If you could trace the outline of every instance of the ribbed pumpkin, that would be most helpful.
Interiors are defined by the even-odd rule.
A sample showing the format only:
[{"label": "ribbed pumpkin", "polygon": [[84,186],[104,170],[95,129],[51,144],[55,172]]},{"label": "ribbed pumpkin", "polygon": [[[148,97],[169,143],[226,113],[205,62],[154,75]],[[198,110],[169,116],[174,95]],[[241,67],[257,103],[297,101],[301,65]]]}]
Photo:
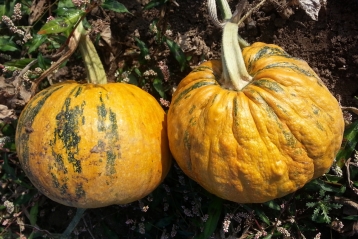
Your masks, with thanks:
[{"label": "ribbed pumpkin", "polygon": [[82,84],[72,81],[51,86],[37,94],[26,106],[19,117],[16,135],[16,145],[18,156],[24,171],[34,185],[45,195],[53,200],[66,205],[81,208],[90,208],[101,207],[113,204],[124,204],[143,198],[155,189],[168,173],[171,162],[167,138],[165,113],[154,97],[136,86],[120,83],[97,84],[91,83]]},{"label": "ribbed pumpkin", "polygon": [[337,101],[306,62],[288,55],[282,48],[272,44],[256,43],[243,48],[242,55],[237,36],[237,22],[228,22],[224,28],[222,62],[213,60],[203,63],[182,80],[174,93],[168,115],[168,135],[171,152],[182,170],[190,177],[210,192],[222,198],[240,203],[260,203],[289,194],[304,186],[307,182],[324,174],[330,167],[341,144],[344,127],[342,112]]}]

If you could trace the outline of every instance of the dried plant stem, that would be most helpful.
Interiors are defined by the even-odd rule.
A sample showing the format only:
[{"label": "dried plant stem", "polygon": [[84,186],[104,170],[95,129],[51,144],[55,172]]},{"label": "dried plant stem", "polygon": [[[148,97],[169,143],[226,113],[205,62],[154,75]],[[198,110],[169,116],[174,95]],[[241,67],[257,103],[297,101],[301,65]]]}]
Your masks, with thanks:
[{"label": "dried plant stem", "polygon": [[334,202],[349,206],[357,210],[358,210],[358,203],[350,199],[342,197],[336,196],[335,195],[333,199],[334,201]]},{"label": "dried plant stem", "polygon": [[356,114],[357,116],[358,114],[358,108],[354,107],[347,107],[341,106],[342,111],[343,110],[347,110],[352,112]]},{"label": "dried plant stem", "polygon": [[252,8],[242,17],[241,18],[238,23],[238,25],[239,25],[247,19],[251,14],[262,6],[266,1],[267,0],[261,0],[261,2],[257,4],[257,5]]},{"label": "dried plant stem", "polygon": [[[65,61],[70,58],[70,57],[75,51],[76,50],[80,40],[82,33],[80,30],[75,30],[69,40],[68,46],[68,50],[64,52],[60,59],[59,59],[54,63],[52,64],[50,68],[49,68],[41,74],[41,76],[36,79],[33,83],[32,87],[31,88],[31,96],[34,96],[39,85],[42,81],[56,69]],[[82,27],[82,24],[78,24],[81,25]]]}]

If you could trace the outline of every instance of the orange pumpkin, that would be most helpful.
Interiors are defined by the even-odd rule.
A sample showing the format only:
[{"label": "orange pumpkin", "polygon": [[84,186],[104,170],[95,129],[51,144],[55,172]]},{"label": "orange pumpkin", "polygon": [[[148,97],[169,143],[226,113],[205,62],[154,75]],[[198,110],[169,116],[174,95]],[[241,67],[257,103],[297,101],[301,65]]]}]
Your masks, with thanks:
[{"label": "orange pumpkin", "polygon": [[[171,163],[171,158],[168,145],[166,127],[166,114],[156,100],[149,94],[136,86],[122,83],[110,83],[98,84],[92,83],[82,84],[72,81],[54,85],[38,93],[26,106],[19,117],[16,135],[16,147],[19,159],[24,171],[34,185],[45,195],[53,200],[66,205],[81,208],[90,208],[101,207],[113,204],[124,204],[143,198],[151,192],[162,182],[169,170]],[[105,78],[100,62],[96,61],[92,66]],[[91,72],[95,69],[90,69],[90,82],[97,82]],[[94,56],[85,59],[98,60],[96,52]],[[90,49],[95,51],[93,44],[89,44]]]},{"label": "orange pumpkin", "polygon": [[282,48],[271,44],[257,43],[241,48],[238,43],[237,30],[237,22],[233,21],[225,24],[223,36],[223,62],[213,60],[203,63],[182,80],[173,96],[168,115],[168,135],[171,152],[184,173],[197,182],[210,192],[222,198],[240,203],[260,203],[289,194],[304,186],[307,182],[324,174],[330,167],[341,144],[344,127],[343,117],[339,104],[319,78],[306,62],[288,55]]},{"label": "orange pumpkin", "polygon": [[64,82],[50,87],[40,92],[29,102],[19,118],[16,136],[16,144],[18,156],[25,172],[34,185],[49,198],[66,205],[83,208],[101,207],[113,204],[124,204],[140,199],[154,190],[165,177],[170,167],[170,154],[168,146],[166,130],[166,119],[164,111],[153,97],[138,87],[122,83],[111,83],[102,85],[88,84],[79,84],[75,82]]}]

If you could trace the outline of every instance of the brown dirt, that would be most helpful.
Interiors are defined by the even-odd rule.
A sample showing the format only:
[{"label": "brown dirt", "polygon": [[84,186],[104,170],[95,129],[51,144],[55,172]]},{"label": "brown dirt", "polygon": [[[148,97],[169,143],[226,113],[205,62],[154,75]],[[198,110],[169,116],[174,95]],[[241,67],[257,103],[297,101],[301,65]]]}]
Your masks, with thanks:
[{"label": "brown dirt", "polygon": [[[295,6],[285,7],[282,3],[275,7],[270,1],[252,16],[240,30],[241,35],[251,43],[258,41],[277,44],[283,48],[291,55],[306,60],[327,85],[334,95],[341,100],[343,106],[357,106],[358,101],[354,97],[358,92],[357,78],[358,74],[356,67],[358,63],[358,19],[355,15],[358,11],[358,0],[328,0],[326,9],[321,9],[318,22],[311,20],[304,11]],[[166,12],[165,17],[173,33],[172,38],[179,42],[181,38],[187,45],[181,44],[183,50],[189,55],[194,55],[190,64],[195,65],[204,59],[218,58],[220,54],[220,48],[221,30],[216,28],[210,20],[207,12],[206,1],[181,0],[178,7],[173,4]],[[142,11],[140,10],[149,0],[123,0],[122,2],[135,16],[124,15],[116,16],[117,22],[112,22],[112,27],[119,28],[119,38],[127,45],[120,45],[124,49],[134,43],[127,40],[136,33],[140,33],[141,40],[151,40],[147,33],[149,24],[159,16],[159,10]],[[168,57],[169,64],[176,64],[175,59],[170,59],[169,52],[163,52],[159,57]],[[173,77],[178,81],[188,72],[174,72]],[[237,1],[229,1],[233,10]]]}]

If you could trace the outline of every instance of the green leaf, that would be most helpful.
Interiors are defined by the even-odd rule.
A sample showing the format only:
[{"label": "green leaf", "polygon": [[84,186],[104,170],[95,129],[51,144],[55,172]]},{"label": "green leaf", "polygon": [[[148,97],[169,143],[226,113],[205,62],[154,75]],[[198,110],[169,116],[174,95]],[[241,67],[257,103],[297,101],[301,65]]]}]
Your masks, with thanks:
[{"label": "green leaf", "polygon": [[332,204],[328,204],[333,208],[335,209],[339,209],[344,205],[336,203],[330,203]]},{"label": "green leaf", "polygon": [[140,78],[142,75],[141,71],[137,68],[134,68],[133,72],[134,71]]},{"label": "green leaf", "polygon": [[314,222],[319,214],[319,210],[320,212],[319,208],[315,208],[313,213],[312,215],[312,219]]},{"label": "green leaf", "polygon": [[16,126],[11,125],[13,124],[0,123],[0,125],[1,131],[0,131],[3,136],[14,136],[15,134],[15,130]]},{"label": "green leaf", "polygon": [[168,0],[153,0],[147,4],[143,9],[143,10],[147,10],[152,8],[161,6],[165,4]]},{"label": "green leaf", "polygon": [[110,239],[117,239],[119,238],[117,234],[106,225],[108,224],[102,223],[101,222],[100,226],[104,233],[104,237]]},{"label": "green leaf", "polygon": [[43,57],[41,53],[40,52],[37,58],[39,67],[43,69],[46,69],[47,67],[45,63],[45,59]]},{"label": "green leaf", "polygon": [[68,225],[64,232],[61,234],[61,238],[70,238],[70,235],[73,231],[79,222],[82,218],[86,210],[87,209],[82,208],[78,208],[77,207],[75,216],[73,217],[71,221]]},{"label": "green leaf", "polygon": [[20,50],[18,49],[16,44],[12,41],[10,37],[6,36],[0,36],[0,51],[16,51]]},{"label": "green leaf", "polygon": [[153,85],[154,89],[157,91],[161,98],[164,98],[165,96],[164,88],[163,85],[162,80],[156,78],[155,80],[154,78]]},{"label": "green leaf", "polygon": [[23,68],[31,62],[33,61],[33,59],[25,58],[23,59],[18,59],[10,61],[5,62],[4,65],[7,66],[12,67]]},{"label": "green leaf", "polygon": [[113,12],[124,13],[128,13],[132,15],[123,4],[120,3],[116,0],[105,0],[107,1],[103,2],[101,6],[105,9],[115,11]]},{"label": "green leaf", "polygon": [[336,157],[336,159],[338,166],[343,167],[344,164],[347,159],[351,157],[351,155],[355,149],[356,146],[358,142],[358,120],[356,120],[345,129],[342,146],[338,153]]},{"label": "green leaf", "polygon": [[161,218],[158,222],[156,222],[155,226],[158,228],[164,228],[172,223],[173,219],[175,219],[174,215],[170,216]]},{"label": "green leaf", "polygon": [[32,194],[22,194],[19,196],[14,200],[14,204],[19,206],[24,204],[28,204],[33,198],[34,197],[34,193],[30,193]]},{"label": "green leaf", "polygon": [[47,38],[47,36],[43,35],[35,34],[33,37],[33,38],[30,42],[28,53],[31,53],[37,50],[39,46],[45,42]]},{"label": "green leaf", "polygon": [[327,211],[324,211],[322,212],[323,220],[325,223],[330,223],[331,222],[331,218],[332,217],[328,216]]},{"label": "green leaf", "polygon": [[6,15],[6,6],[2,4],[1,6],[0,4],[0,17],[2,17],[2,16]]},{"label": "green leaf", "polygon": [[175,42],[171,40],[166,38],[165,40],[171,52],[180,65],[180,70],[183,71],[187,65],[187,62],[186,57],[184,53],[180,47],[180,46],[175,43]]},{"label": "green leaf", "polygon": [[135,77],[133,73],[132,73],[128,75],[128,79],[129,79],[128,83],[131,84],[138,86],[138,81],[136,77]]},{"label": "green leaf", "polygon": [[38,34],[52,34],[64,32],[73,28],[73,27],[77,22],[85,13],[85,12],[77,10],[78,11],[71,11],[65,16],[56,18],[44,24],[40,30],[39,30]]},{"label": "green leaf", "polygon": [[315,179],[306,184],[304,187],[307,191],[317,192],[319,190],[323,190],[327,192],[334,192],[339,194],[345,192],[346,187],[344,186],[337,187],[340,185],[337,185],[337,186],[326,183],[326,182],[319,179]]},{"label": "green leaf", "polygon": [[59,18],[63,17],[67,17],[69,15],[73,14],[77,12],[83,12],[76,7],[71,8],[65,7],[61,7],[63,8],[58,7],[54,12],[55,12],[57,17]]},{"label": "green leaf", "polygon": [[38,211],[38,203],[37,201],[34,205],[34,206],[31,207],[30,214],[30,224],[34,226],[35,225],[36,225],[38,213],[39,209]]},{"label": "green leaf", "polygon": [[269,219],[261,209],[257,208],[255,208],[255,214],[259,215],[258,216],[265,224],[270,225],[270,221]]},{"label": "green leaf", "polygon": [[60,35],[53,35],[52,37],[47,39],[50,42],[48,43],[52,43],[48,46],[48,49],[52,49],[51,50],[55,49],[59,49],[62,45],[63,44],[67,41],[68,38],[66,36]]},{"label": "green leaf", "polygon": [[280,206],[273,200],[270,201],[263,204],[274,210],[279,211],[281,210]]},{"label": "green leaf", "polygon": [[16,3],[16,1],[4,0],[2,0],[0,4],[1,4],[1,15],[0,15],[1,17],[5,15],[5,16],[9,16],[10,17],[13,13],[14,6]]},{"label": "green leaf", "polygon": [[9,164],[8,157],[7,153],[2,153],[2,157],[4,161],[2,167],[2,168],[6,174],[7,173],[10,177],[15,178],[16,176],[15,171]]},{"label": "green leaf", "polygon": [[75,8],[75,6],[72,0],[59,0],[58,5],[58,9],[63,8]]},{"label": "green leaf", "polygon": [[5,143],[4,148],[8,149],[9,150],[11,151],[9,152],[16,152],[16,146],[14,142],[14,140],[10,140],[12,141]]},{"label": "green leaf", "polygon": [[136,43],[140,50],[140,55],[143,60],[145,59],[145,56],[149,55],[149,50],[144,42],[143,42],[137,38],[135,38]]},{"label": "green leaf", "polygon": [[334,183],[336,183],[340,185],[342,184],[337,183],[343,178],[336,175],[329,174],[325,174],[325,176],[329,182]]},{"label": "green leaf", "polygon": [[270,221],[263,211],[261,210],[263,209],[259,208],[259,205],[253,204],[254,209],[251,209],[248,205],[242,204],[241,206],[250,213],[253,213],[254,212],[262,221],[268,225],[270,225]]},{"label": "green leaf", "polygon": [[344,217],[343,218],[343,219],[348,220],[358,221],[358,215],[352,215]]},{"label": "green leaf", "polygon": [[222,210],[223,202],[224,200],[214,195],[212,195],[212,199],[209,206],[208,211],[208,215],[209,215],[208,219],[205,223],[204,225],[203,232],[194,239],[205,239],[209,238],[213,234],[217,227],[218,223]]}]

